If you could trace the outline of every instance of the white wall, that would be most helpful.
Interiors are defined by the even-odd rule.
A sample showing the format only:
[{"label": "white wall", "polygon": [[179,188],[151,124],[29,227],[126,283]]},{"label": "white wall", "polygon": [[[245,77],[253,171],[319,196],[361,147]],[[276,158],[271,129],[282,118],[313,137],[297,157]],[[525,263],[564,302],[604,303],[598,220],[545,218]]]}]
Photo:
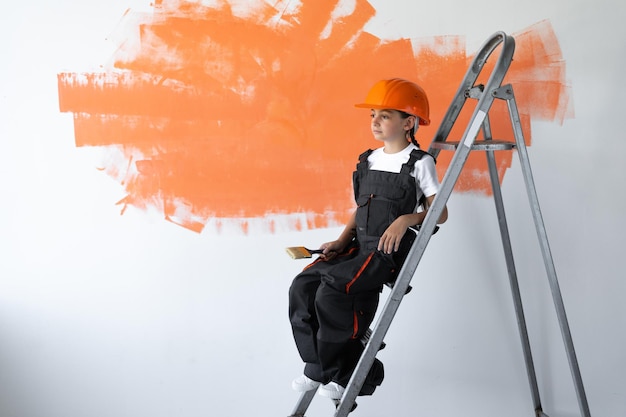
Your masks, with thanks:
[{"label": "white wall", "polygon": [[[336,237],[339,228],[298,232],[195,234],[162,220],[158,214],[129,209],[122,217],[113,202],[123,193],[118,184],[94,169],[95,149],[74,147],[71,114],[58,112],[56,73],[96,67],[110,56],[112,46],[104,40],[128,7],[148,8],[139,1],[61,2],[26,1],[4,6],[2,16],[1,116],[0,191],[0,417],[272,416],[289,414],[297,398],[289,383],[302,370],[288,325],[286,292],[292,278],[305,264],[288,258],[282,248],[301,244],[314,245]],[[626,247],[624,141],[622,130],[623,69],[626,64],[626,4],[617,0],[497,2],[375,0],[378,15],[366,27],[374,34],[391,38],[462,34],[471,53],[495,30],[515,32],[544,19],[550,20],[562,47],[576,115],[562,123],[534,123],[531,162],[592,415],[600,417],[626,416],[626,308],[621,300],[626,290],[622,253]],[[450,220],[431,243],[412,283],[415,289],[405,300],[386,339],[388,348],[379,355],[386,366],[386,381],[373,397],[361,398],[355,416],[402,415],[528,416],[533,414],[491,199],[480,195],[454,194],[449,202]],[[567,417],[580,415],[536,241],[518,163],[516,159],[502,183],[544,408],[549,415]],[[307,416],[330,416],[334,409],[326,400],[316,399]]]}]

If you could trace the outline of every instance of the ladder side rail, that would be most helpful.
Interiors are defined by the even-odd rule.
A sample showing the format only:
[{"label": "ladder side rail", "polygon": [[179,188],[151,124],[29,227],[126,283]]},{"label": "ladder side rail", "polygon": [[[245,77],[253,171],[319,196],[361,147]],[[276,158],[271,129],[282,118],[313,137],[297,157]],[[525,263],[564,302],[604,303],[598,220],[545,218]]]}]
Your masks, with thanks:
[{"label": "ladder side rail", "polygon": [[512,88],[508,87],[505,93],[515,137],[519,157],[538,238],[542,253],[546,270],[559,323],[578,400],[580,410],[582,417],[590,417],[590,412],[575,351],[571,334],[551,252],[533,178],[518,111]]},{"label": "ladder side rail", "polygon": [[289,417],[305,417],[305,413],[313,399],[317,391],[317,389],[302,392],[298,401],[292,413]]},{"label": "ladder side rail", "polygon": [[[436,220],[428,221],[428,218],[438,219],[447,200],[437,194],[420,229],[395,282],[390,294],[376,323],[369,339],[345,390],[341,400],[336,410],[335,417],[346,417],[351,410],[358,394],[373,363],[378,350],[388,330],[420,261],[436,225]],[[456,177],[450,179],[456,182]]]},{"label": "ladder side rail", "polygon": [[[496,163],[495,152],[489,148],[485,151],[494,200],[497,216],[501,239],[513,301],[519,335],[521,341],[528,381],[530,387],[534,410],[536,414],[542,410],[541,402],[532,352],[529,339],[527,327],[519,285],[508,226],[507,222],[499,176]],[[483,137],[486,142],[493,139],[489,115],[487,115],[482,125]],[[494,97],[499,98],[497,93]],[[500,87],[501,89],[511,87]]]}]

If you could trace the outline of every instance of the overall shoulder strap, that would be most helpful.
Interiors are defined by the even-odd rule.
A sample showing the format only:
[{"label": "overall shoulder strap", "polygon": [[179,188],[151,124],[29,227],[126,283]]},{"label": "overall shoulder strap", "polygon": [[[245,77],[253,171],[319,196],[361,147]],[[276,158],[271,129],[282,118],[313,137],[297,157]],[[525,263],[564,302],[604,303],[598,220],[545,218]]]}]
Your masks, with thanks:
[{"label": "overall shoulder strap", "polygon": [[372,149],[368,149],[368,150],[362,153],[359,157],[359,161],[356,166],[357,170],[362,169],[367,169],[368,165],[367,160],[369,156],[373,151]]},{"label": "overall shoulder strap", "polygon": [[412,150],[408,161],[403,165],[401,169],[401,173],[409,174],[413,170],[414,166],[417,161],[422,159],[426,154],[434,159],[436,164],[436,159],[432,155],[427,152],[419,149]]}]

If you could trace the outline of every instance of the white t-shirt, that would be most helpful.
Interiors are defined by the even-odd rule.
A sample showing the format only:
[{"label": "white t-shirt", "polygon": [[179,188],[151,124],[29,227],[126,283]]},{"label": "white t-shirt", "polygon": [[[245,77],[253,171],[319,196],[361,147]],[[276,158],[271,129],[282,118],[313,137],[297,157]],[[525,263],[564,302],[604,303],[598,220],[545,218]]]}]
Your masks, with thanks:
[{"label": "white t-shirt", "polygon": [[[416,180],[416,189],[418,202],[422,195],[429,197],[435,194],[439,191],[440,186],[433,158],[426,156],[415,162],[414,170],[410,173]],[[414,149],[418,149],[414,144],[409,143],[407,147],[399,152],[390,154],[384,152],[383,148],[378,148],[371,153],[368,158],[368,165],[371,170],[399,173],[404,163],[408,162],[411,153]]]}]

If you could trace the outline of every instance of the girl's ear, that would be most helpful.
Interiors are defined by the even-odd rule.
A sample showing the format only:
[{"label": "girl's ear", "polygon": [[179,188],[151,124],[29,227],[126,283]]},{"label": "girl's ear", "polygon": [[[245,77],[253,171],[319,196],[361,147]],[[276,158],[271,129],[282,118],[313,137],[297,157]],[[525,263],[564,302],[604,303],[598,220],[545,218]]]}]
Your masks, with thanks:
[{"label": "girl's ear", "polygon": [[413,130],[416,125],[416,117],[412,115],[403,120],[405,120],[405,122],[404,129],[407,131]]}]

